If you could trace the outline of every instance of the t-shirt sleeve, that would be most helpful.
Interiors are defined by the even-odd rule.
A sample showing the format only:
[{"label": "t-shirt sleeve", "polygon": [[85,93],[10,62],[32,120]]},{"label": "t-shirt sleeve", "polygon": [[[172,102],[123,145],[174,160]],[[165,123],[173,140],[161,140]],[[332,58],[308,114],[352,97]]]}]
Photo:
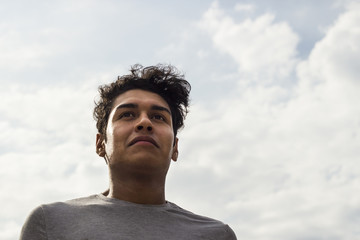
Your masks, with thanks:
[{"label": "t-shirt sleeve", "polygon": [[237,238],[234,232],[230,227],[231,226],[226,225],[227,237],[223,240],[237,240]]},{"label": "t-shirt sleeve", "polygon": [[22,229],[20,236],[20,240],[47,240],[46,225],[44,213],[43,209],[40,205],[32,211],[26,220],[22,228]]}]

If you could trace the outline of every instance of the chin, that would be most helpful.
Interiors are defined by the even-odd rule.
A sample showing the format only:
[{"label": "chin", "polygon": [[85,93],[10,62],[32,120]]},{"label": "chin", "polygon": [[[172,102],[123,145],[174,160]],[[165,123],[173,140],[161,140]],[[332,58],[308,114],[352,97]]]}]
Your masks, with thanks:
[{"label": "chin", "polygon": [[170,164],[170,160],[158,160],[162,158],[152,156],[148,153],[139,153],[132,156],[128,159],[121,159],[110,161],[110,168],[134,168],[145,169],[143,168],[150,169],[161,169],[168,168],[169,164]]}]

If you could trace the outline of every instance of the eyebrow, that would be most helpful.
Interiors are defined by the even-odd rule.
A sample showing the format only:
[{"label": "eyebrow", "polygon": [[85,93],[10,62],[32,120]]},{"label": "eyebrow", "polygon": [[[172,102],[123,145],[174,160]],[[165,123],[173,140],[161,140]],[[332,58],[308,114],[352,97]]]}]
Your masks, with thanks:
[{"label": "eyebrow", "polygon": [[[138,104],[130,103],[124,103],[126,104],[122,104],[118,106],[117,106],[116,110],[126,108],[138,108]],[[157,105],[153,105],[151,106],[151,110],[153,110],[164,111],[170,114],[171,116],[171,113],[169,109],[165,107]]]}]

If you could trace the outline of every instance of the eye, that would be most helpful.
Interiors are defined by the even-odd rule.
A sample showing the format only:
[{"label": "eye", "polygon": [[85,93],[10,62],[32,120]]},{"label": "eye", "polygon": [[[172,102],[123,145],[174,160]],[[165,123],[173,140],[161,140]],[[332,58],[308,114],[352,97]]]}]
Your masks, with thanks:
[{"label": "eye", "polygon": [[131,118],[135,117],[135,114],[132,112],[125,112],[121,114],[120,113],[119,119],[126,118]]},{"label": "eye", "polygon": [[158,114],[155,114],[151,117],[156,120],[165,121],[165,119],[162,115]]}]

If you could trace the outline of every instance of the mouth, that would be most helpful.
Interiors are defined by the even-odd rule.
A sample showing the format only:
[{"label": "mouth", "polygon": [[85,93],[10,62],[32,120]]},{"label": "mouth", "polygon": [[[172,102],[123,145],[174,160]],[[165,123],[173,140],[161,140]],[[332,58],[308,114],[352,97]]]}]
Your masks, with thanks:
[{"label": "mouth", "polygon": [[159,146],[155,140],[151,137],[147,136],[137,136],[139,137],[135,137],[129,144],[129,146],[131,146],[137,143],[143,142],[144,143],[150,143],[156,147],[159,148]]}]

